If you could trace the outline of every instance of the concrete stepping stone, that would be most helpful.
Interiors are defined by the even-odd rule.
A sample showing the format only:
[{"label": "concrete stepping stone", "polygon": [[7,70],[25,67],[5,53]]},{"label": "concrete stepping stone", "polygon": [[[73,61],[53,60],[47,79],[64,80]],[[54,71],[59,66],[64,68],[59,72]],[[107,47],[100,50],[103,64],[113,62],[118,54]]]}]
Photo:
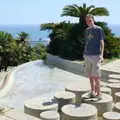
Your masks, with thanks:
[{"label": "concrete stepping stone", "polygon": [[111,83],[120,83],[120,80],[116,79],[109,79],[108,82]]},{"label": "concrete stepping stone", "polygon": [[73,85],[69,85],[65,87],[65,90],[71,92],[72,92],[76,95],[75,102],[76,104],[80,104],[81,100],[81,95],[89,91],[90,91],[90,87],[86,87],[84,86],[82,87],[78,84],[71,84]]},{"label": "concrete stepping stone", "polygon": [[79,106],[77,106],[74,104],[69,104],[62,107],[62,111],[63,117],[62,115],[62,120],[97,120],[97,111],[96,107],[95,107],[92,105],[84,103],[80,104]]},{"label": "concrete stepping stone", "polygon": [[120,92],[116,92],[115,95],[115,102],[120,102]]},{"label": "concrete stepping stone", "polygon": [[108,83],[106,82],[102,82],[101,80],[100,85],[102,87],[107,87],[108,85]]},{"label": "concrete stepping stone", "polygon": [[65,91],[61,91],[63,92],[57,92],[54,96],[55,99],[58,103],[58,111],[61,112],[61,110],[62,106],[67,104],[74,103],[75,103],[75,94],[71,92]]},{"label": "concrete stepping stone", "polygon": [[118,83],[112,83],[108,84],[108,87],[111,88],[112,92],[112,96],[114,101],[115,101],[115,93],[120,91],[120,84]]},{"label": "concrete stepping stone", "polygon": [[60,117],[58,112],[56,111],[45,111],[41,113],[40,114],[40,118],[43,120],[60,120]]},{"label": "concrete stepping stone", "polygon": [[0,115],[0,120],[41,120],[39,117],[39,119],[35,117],[29,115],[15,110],[11,110],[6,112],[5,113]]},{"label": "concrete stepping stone", "polygon": [[101,99],[99,100],[96,98],[92,98],[86,99],[86,97],[87,97],[89,93],[86,93],[82,95],[82,101],[86,103],[92,104],[93,105],[97,108],[98,112],[98,114],[99,116],[103,114],[105,112],[113,111],[112,110],[112,104],[113,100],[112,96],[104,93],[101,94]]},{"label": "concrete stepping stone", "polygon": [[58,104],[54,101],[53,102],[52,98],[43,98],[38,97],[30,99],[26,101],[25,100],[24,107],[24,112],[31,115],[38,117],[40,117],[40,113],[44,111],[51,110],[56,110],[57,112],[58,108]]},{"label": "concrete stepping stone", "polygon": [[120,113],[116,112],[105,112],[103,115],[103,120],[120,120]]},{"label": "concrete stepping stone", "polygon": [[118,102],[114,104],[113,112],[114,111],[120,113],[120,102]]},{"label": "concrete stepping stone", "polygon": [[107,87],[102,87],[100,88],[102,93],[105,93],[111,95],[111,89]]},{"label": "concrete stepping stone", "polygon": [[111,75],[107,76],[115,79],[120,79],[120,74],[109,74]]}]

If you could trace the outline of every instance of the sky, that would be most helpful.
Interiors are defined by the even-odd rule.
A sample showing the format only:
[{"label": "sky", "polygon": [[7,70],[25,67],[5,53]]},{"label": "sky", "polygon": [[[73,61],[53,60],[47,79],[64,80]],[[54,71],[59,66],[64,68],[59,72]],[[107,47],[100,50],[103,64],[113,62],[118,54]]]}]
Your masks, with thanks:
[{"label": "sky", "polygon": [[72,17],[61,17],[60,14],[62,13],[62,9],[67,5],[78,4],[76,5],[81,5],[84,3],[85,3],[89,6],[90,5],[94,5],[97,7],[103,7],[107,8],[110,14],[110,16],[106,17],[97,17],[95,18],[96,22],[98,20],[107,22],[109,24],[116,24],[116,25],[120,24],[120,17],[119,13],[120,9],[120,0],[1,0],[0,3],[0,24],[13,24],[40,24],[52,22],[58,22],[66,20],[66,21],[70,20],[71,22],[75,22],[79,19],[76,19]]}]

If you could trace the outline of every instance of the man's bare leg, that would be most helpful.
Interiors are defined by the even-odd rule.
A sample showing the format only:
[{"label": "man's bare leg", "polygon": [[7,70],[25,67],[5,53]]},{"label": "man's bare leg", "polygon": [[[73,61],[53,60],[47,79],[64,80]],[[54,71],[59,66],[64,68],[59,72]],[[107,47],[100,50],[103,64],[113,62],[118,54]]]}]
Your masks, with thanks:
[{"label": "man's bare leg", "polygon": [[91,87],[91,91],[94,95],[95,91],[95,80],[94,79],[90,74],[89,77]]},{"label": "man's bare leg", "polygon": [[98,97],[100,94],[100,77],[95,77],[95,91],[97,94]]}]

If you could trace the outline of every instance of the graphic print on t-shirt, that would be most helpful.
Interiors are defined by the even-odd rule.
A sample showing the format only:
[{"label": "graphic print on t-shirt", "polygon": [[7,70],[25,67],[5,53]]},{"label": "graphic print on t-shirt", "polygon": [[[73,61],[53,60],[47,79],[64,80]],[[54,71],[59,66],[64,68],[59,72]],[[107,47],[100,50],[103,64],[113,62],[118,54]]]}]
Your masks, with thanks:
[{"label": "graphic print on t-shirt", "polygon": [[90,40],[94,38],[94,37],[90,32],[87,37],[89,41]]}]

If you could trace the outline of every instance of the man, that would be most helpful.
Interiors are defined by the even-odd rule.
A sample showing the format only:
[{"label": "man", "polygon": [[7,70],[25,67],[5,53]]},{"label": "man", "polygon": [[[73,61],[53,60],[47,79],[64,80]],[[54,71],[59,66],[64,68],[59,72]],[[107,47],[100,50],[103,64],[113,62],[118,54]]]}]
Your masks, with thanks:
[{"label": "man", "polygon": [[103,29],[100,27],[96,25],[95,26],[93,15],[90,15],[90,14],[86,16],[86,23],[88,26],[88,27],[85,31],[85,40],[86,42],[84,52],[85,63],[86,71],[90,80],[91,87],[91,91],[89,95],[88,94],[88,98],[93,97],[94,99],[94,97],[99,99],[100,97],[101,99],[100,88],[100,80],[101,76],[100,71],[100,65],[101,61],[103,61],[104,44],[104,36]]}]

